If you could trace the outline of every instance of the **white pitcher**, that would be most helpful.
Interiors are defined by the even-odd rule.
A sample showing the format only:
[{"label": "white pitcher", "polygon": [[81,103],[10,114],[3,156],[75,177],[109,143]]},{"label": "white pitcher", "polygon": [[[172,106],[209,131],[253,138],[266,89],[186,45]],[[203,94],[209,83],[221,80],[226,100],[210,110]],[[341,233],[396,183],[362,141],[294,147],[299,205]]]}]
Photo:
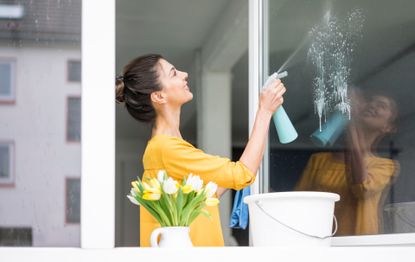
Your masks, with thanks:
[{"label": "white pitcher", "polygon": [[[190,239],[189,232],[189,227],[162,227],[154,230],[151,235],[150,241],[152,247],[157,247],[168,248],[172,247],[173,248],[192,247],[193,245]],[[157,240],[160,235],[160,241]]]}]

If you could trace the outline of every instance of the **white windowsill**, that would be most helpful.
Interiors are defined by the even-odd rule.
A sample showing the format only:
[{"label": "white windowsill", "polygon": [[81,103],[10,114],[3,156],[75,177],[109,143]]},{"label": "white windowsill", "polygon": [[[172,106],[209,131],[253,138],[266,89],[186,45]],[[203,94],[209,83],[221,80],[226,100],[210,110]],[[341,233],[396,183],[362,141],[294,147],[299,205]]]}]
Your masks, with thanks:
[{"label": "white windowsill", "polygon": [[329,248],[303,247],[265,247],[261,248],[245,247],[226,247],[224,248],[202,248],[180,249],[125,248],[101,249],[61,248],[0,248],[0,256],[3,261],[58,261],[60,262],[69,261],[149,261],[153,262],[160,261],[210,261],[236,261],[238,262],[247,261],[251,262],[259,259],[263,261],[307,261],[330,262],[334,261],[338,262],[363,261],[374,261],[378,262],[385,261],[411,261],[415,254],[415,247],[333,247]]},{"label": "white windowsill", "polygon": [[358,236],[354,236],[336,237],[332,238],[332,245],[335,246],[383,246],[415,246],[415,233],[403,233],[399,234],[388,234],[376,235]]}]

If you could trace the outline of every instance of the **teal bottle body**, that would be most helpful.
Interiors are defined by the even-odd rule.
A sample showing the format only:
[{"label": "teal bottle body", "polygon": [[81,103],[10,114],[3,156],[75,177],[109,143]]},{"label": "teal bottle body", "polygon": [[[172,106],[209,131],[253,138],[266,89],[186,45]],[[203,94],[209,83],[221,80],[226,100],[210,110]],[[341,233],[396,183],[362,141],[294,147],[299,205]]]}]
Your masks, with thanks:
[{"label": "teal bottle body", "polygon": [[313,143],[319,146],[333,146],[333,145],[344,130],[350,119],[344,114],[341,112],[337,111],[332,115],[331,115],[327,122],[322,126],[321,131],[319,128],[312,133],[311,137],[310,137]]},{"label": "teal bottle body", "polygon": [[275,127],[276,128],[279,140],[282,144],[286,144],[294,141],[298,136],[298,134],[292,123],[289,118],[283,106],[281,106],[273,115],[273,120]]}]

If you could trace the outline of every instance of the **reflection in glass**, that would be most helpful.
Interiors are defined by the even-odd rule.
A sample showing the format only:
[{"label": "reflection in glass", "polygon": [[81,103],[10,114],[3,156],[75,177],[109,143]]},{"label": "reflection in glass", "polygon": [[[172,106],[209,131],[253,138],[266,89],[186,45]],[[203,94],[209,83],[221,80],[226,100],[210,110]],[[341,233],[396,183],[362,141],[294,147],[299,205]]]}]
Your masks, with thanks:
[{"label": "reflection in glass", "polygon": [[413,133],[415,111],[413,85],[415,78],[411,68],[415,67],[415,14],[409,10],[415,8],[414,1],[402,0],[397,2],[377,1],[375,7],[372,1],[286,1],[270,0],[268,11],[269,34],[267,67],[269,72],[288,70],[288,77],[283,80],[287,88],[284,106],[299,134],[299,138],[291,144],[283,145],[279,143],[274,129],[270,129],[269,177],[265,182],[269,191],[311,190],[335,192],[341,194],[341,201],[336,204],[336,215],[339,221],[338,235],[352,235],[415,232],[415,182],[414,169],[415,147]]},{"label": "reflection in glass", "polygon": [[380,95],[374,95],[360,105],[353,103],[355,112],[345,131],[344,151],[334,152],[324,152],[312,154],[300,180],[295,189],[302,191],[319,191],[336,192],[341,196],[341,200],[336,206],[335,212],[338,222],[337,235],[349,235],[378,234],[381,229],[381,218],[379,211],[383,206],[384,198],[388,192],[389,186],[398,174],[398,164],[390,159],[376,156],[377,145],[383,137],[396,131],[397,107],[395,101],[388,97]]},{"label": "reflection in glass", "polygon": [[[22,0],[0,1],[0,246],[80,246],[80,224],[79,220],[81,161],[80,126],[81,113],[80,109],[81,89],[80,76],[81,46],[81,0],[63,1],[41,0],[32,1]],[[76,61],[75,65],[68,65],[68,61]]]}]

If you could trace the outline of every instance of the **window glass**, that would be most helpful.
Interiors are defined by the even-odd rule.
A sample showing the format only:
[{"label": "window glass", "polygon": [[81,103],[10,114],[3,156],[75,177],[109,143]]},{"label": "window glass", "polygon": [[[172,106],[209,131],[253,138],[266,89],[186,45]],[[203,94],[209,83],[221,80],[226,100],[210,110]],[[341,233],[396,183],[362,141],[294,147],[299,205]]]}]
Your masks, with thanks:
[{"label": "window glass", "polygon": [[79,61],[68,61],[68,81],[71,82],[80,82],[81,80],[81,62]]},{"label": "window glass", "polygon": [[0,246],[31,246],[33,242],[32,235],[32,228],[22,228],[4,227],[0,227]]},{"label": "window glass", "polygon": [[12,145],[9,143],[0,142],[0,185],[8,184],[12,182],[12,169],[11,171],[12,163]]},{"label": "window glass", "polygon": [[80,141],[81,137],[81,99],[77,97],[72,97],[68,98],[68,107],[67,128],[67,137],[68,141]]},{"label": "window glass", "polygon": [[[68,61],[81,61],[81,0],[61,1],[39,0],[34,1],[20,0],[8,0],[0,2],[0,246],[69,247],[80,247],[79,204],[78,184],[71,184],[66,192],[66,177],[81,177],[81,143],[67,143],[68,136],[79,141],[80,135],[80,114],[81,82],[68,83]],[[72,102],[67,103],[68,97],[78,97]],[[68,111],[76,117],[67,120]],[[13,103],[4,103],[4,96],[8,100],[13,99]],[[69,121],[71,130],[67,132]]]},{"label": "window glass", "polygon": [[12,77],[12,67],[11,62],[2,62],[0,59],[0,99],[6,97],[11,97],[12,85],[11,81]]},{"label": "window glass", "polygon": [[268,51],[265,55],[268,69],[267,75],[277,71],[287,71],[289,75],[282,80],[287,88],[283,106],[299,134],[293,143],[282,144],[272,123],[269,139],[268,175],[263,184],[267,191],[325,191],[339,193],[342,199],[336,204],[335,214],[340,224],[336,236],[415,232],[415,190],[414,161],[415,149],[413,128],[415,124],[414,111],[415,93],[413,89],[415,60],[414,46],[415,40],[415,2],[410,0],[388,1],[308,1],[304,0],[288,1],[270,0],[268,8]]},{"label": "window glass", "polygon": [[69,223],[80,223],[80,179],[78,178],[67,178],[66,183],[66,222]]}]

